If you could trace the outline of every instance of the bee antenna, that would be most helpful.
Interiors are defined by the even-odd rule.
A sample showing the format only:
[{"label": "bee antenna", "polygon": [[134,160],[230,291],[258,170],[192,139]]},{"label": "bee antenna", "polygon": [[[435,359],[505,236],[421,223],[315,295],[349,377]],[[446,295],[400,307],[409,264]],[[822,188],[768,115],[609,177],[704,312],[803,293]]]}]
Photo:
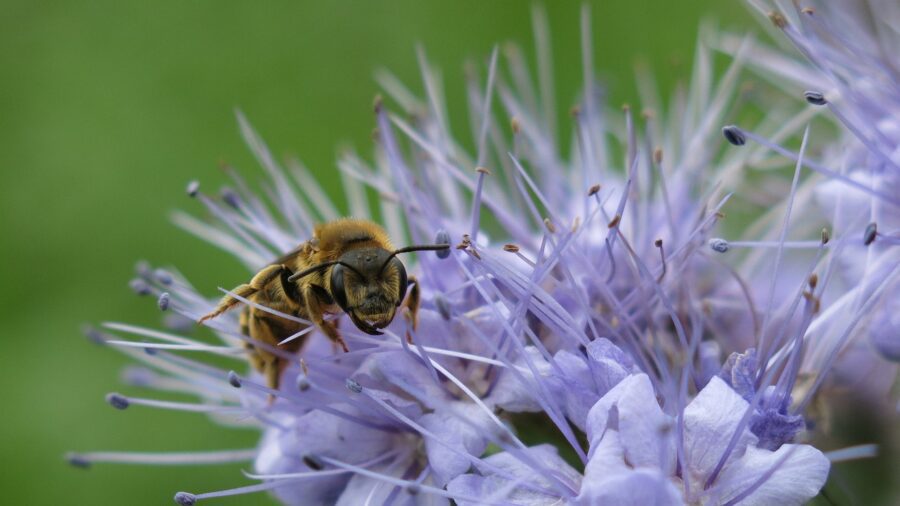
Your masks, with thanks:
[{"label": "bee antenna", "polygon": [[291,275],[288,279],[289,282],[293,282],[308,275],[335,265],[341,265],[358,274],[358,271],[350,265],[339,260],[334,260],[332,261],[324,262]]},{"label": "bee antenna", "polygon": [[408,246],[394,250],[385,260],[380,270],[383,271],[392,258],[399,254],[418,251],[435,251],[450,250],[450,244],[428,244],[426,245],[418,245]]}]

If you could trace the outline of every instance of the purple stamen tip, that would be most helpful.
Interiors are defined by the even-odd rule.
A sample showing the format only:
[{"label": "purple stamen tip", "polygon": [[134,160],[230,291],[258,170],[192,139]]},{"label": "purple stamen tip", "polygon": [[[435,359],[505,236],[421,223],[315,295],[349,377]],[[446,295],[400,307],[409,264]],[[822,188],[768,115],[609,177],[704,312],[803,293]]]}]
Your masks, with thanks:
[{"label": "purple stamen tip", "polygon": [[196,503],[197,499],[195,495],[187,492],[177,492],[174,497],[174,501],[178,504],[182,506],[192,506]]},{"label": "purple stamen tip", "polygon": [[864,232],[863,240],[865,245],[867,246],[871,244],[875,241],[877,233],[877,224],[873,222],[868,225],[867,226]]},{"label": "purple stamen tip", "polygon": [[745,136],[739,127],[734,125],[731,125],[723,127],[722,132],[727,141],[733,145],[737,146],[741,146],[745,144],[746,140]]},{"label": "purple stamen tip", "polygon": [[172,284],[173,280],[171,273],[162,269],[158,269],[154,271],[154,276],[160,284],[167,285],[167,286]]},{"label": "purple stamen tip", "polygon": [[129,407],[129,403],[128,399],[124,396],[118,393],[111,393],[106,395],[106,402],[116,409],[123,410]]},{"label": "purple stamen tip", "polygon": [[193,198],[198,194],[199,188],[199,182],[195,180],[189,182],[186,188],[186,191],[189,196]]},{"label": "purple stamen tip", "polygon": [[235,388],[241,388],[242,384],[242,381],[239,375],[234,371],[229,371],[227,377],[230,385]]},{"label": "purple stamen tip", "polygon": [[151,293],[150,287],[148,285],[144,280],[140,279],[134,279],[129,282],[129,287],[138,295],[143,296],[147,295]]},{"label": "purple stamen tip", "polygon": [[348,378],[345,384],[348,389],[349,390],[354,393],[361,393],[363,389],[362,385],[358,382],[352,379],[353,378]]},{"label": "purple stamen tip", "polygon": [[317,471],[322,470],[324,466],[321,460],[316,456],[312,454],[307,454],[302,457],[302,460],[305,465],[311,469]]},{"label": "purple stamen tip", "polygon": [[[435,237],[435,244],[450,244],[450,237],[449,233],[445,230],[441,229],[437,233]],[[437,249],[435,253],[437,257],[441,259],[445,259],[449,257],[450,253],[449,247],[448,249],[438,250]]]},{"label": "purple stamen tip", "polygon": [[169,308],[170,300],[170,294],[167,292],[162,293],[158,299],[158,306],[161,311],[165,311]]},{"label": "purple stamen tip", "polygon": [[730,246],[727,240],[720,238],[711,238],[708,243],[710,248],[715,251],[719,253],[724,253],[728,251]]},{"label": "purple stamen tip", "polygon": [[76,453],[67,453],[65,458],[69,464],[75,467],[82,468],[88,468],[91,466],[91,462],[87,459],[81,455]]},{"label": "purple stamen tip", "polygon": [[813,91],[807,91],[803,93],[807,102],[812,105],[822,106],[828,103],[824,96],[821,92]]},{"label": "purple stamen tip", "polygon": [[305,374],[301,374],[297,376],[296,385],[298,390],[302,392],[307,391],[311,387],[310,383]]}]

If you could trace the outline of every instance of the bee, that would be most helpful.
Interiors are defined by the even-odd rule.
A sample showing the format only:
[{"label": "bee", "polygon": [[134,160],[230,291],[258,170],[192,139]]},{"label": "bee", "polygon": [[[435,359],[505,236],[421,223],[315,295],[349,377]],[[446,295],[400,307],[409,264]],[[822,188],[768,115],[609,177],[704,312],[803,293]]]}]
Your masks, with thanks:
[{"label": "bee", "polygon": [[[367,220],[343,218],[315,226],[312,238],[258,272],[250,281],[235,288],[233,294],[267,308],[309,321],[345,352],[350,351],[338,328],[338,320],[325,320],[325,314],[346,313],[357,328],[370,335],[382,335],[381,330],[391,323],[399,306],[403,304],[409,311],[411,326],[415,329],[420,299],[417,278],[408,275],[397,254],[415,251],[439,251],[440,257],[450,244],[419,245],[395,249],[386,233],[379,225]],[[264,375],[270,388],[277,391],[282,373],[289,362],[252,342],[259,342],[293,353],[298,352],[305,341],[306,335],[279,346],[282,341],[303,331],[308,326],[247,304],[240,316],[241,332],[253,341],[245,344],[251,364]],[[201,318],[199,324],[238,306],[240,300],[229,294],[223,297],[215,309]]]}]

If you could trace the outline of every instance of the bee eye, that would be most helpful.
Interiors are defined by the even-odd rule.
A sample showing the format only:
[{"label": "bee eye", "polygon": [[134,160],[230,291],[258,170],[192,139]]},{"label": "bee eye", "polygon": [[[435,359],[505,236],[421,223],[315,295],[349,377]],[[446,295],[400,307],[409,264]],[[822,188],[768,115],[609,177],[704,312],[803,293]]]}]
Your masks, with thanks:
[{"label": "bee eye", "polygon": [[347,312],[347,299],[344,284],[344,277],[345,271],[342,265],[338,264],[333,267],[331,273],[331,294],[335,301],[341,309]]},{"label": "bee eye", "polygon": [[398,298],[396,303],[398,307],[402,302],[404,300],[408,285],[408,280],[405,268],[402,262],[396,257],[390,260],[389,268],[392,268],[397,270],[399,280],[398,289]]}]

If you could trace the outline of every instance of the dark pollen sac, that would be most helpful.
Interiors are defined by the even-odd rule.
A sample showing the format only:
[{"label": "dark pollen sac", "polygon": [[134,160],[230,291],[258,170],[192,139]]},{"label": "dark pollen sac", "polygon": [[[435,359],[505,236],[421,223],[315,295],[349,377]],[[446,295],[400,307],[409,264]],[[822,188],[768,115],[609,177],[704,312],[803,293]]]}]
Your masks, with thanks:
[{"label": "dark pollen sac", "polygon": [[746,143],[746,139],[742,131],[738,127],[733,125],[728,125],[730,126],[723,127],[722,132],[727,141],[733,145],[737,146],[741,146]]}]

